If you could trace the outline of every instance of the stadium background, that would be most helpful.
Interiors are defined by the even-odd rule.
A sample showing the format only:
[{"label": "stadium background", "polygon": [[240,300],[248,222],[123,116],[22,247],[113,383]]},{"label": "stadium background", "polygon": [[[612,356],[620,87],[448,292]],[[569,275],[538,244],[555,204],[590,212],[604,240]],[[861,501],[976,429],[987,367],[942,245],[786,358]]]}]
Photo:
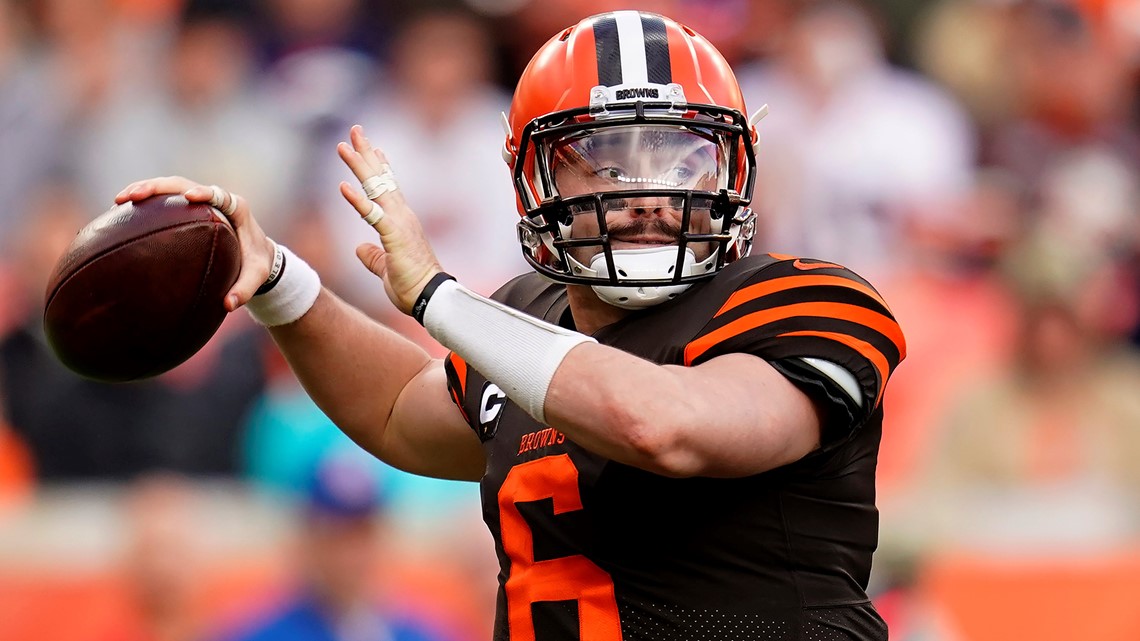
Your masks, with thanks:
[{"label": "stadium background", "polygon": [[484,292],[525,268],[513,239],[514,199],[502,161],[499,117],[522,65],[547,36],[593,12],[617,8],[654,9],[688,23],[713,41],[735,65],[751,109],[768,102],[772,113],[762,124],[758,207],[764,224],[758,248],[843,262],[880,286],[908,335],[909,356],[891,384],[880,466],[881,543],[871,590],[897,641],[1140,639],[1140,409],[1139,390],[1140,2],[1133,0],[895,0],[813,3],[785,0],[668,0],[620,3],[595,0],[0,0],[0,640],[220,639],[282,598],[298,576],[298,534],[311,471],[323,460],[344,458],[368,469],[382,497],[375,563],[366,568],[377,601],[421,621],[447,641],[486,640],[493,614],[495,559],[478,511],[477,487],[412,478],[366,459],[308,402],[261,330],[236,313],[201,354],[159,380],[105,387],[74,379],[51,361],[38,330],[46,273],[78,227],[105,209],[126,182],[153,175],[181,174],[245,194],[268,231],[310,261],[337,293],[424,341],[417,327],[395,313],[350,249],[367,234],[334,186],[347,175],[332,151],[351,123],[361,122],[387,154],[448,269]]}]

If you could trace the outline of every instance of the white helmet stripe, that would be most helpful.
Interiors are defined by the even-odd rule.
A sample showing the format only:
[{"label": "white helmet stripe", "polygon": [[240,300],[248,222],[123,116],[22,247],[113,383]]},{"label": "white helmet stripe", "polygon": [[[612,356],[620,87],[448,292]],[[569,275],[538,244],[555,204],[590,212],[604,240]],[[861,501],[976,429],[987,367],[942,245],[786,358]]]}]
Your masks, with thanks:
[{"label": "white helmet stripe", "polygon": [[622,83],[627,85],[634,84],[648,84],[648,76],[645,43],[640,12],[634,11],[617,11],[613,13],[616,20],[622,71]]}]

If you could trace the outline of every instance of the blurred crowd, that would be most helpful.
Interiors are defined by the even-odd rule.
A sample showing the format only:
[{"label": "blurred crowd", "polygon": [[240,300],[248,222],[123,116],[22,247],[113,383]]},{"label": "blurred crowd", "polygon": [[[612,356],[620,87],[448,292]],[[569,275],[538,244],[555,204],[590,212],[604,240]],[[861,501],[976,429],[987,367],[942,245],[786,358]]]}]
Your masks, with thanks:
[{"label": "blurred crowd", "polygon": [[[335,189],[349,175],[334,151],[352,123],[361,123],[387,153],[445,268],[485,294],[527,268],[515,239],[515,198],[501,150],[500,114],[527,59],[548,36],[592,13],[621,7],[660,11],[707,35],[734,64],[750,109],[771,106],[760,126],[757,249],[844,263],[879,286],[905,329],[909,355],[890,385],[879,470],[881,541],[872,590],[897,640],[980,641],[991,639],[1140,639],[1140,615],[1120,614],[1106,582],[1140,594],[1140,276],[1140,1],[1134,0],[236,0],[0,0],[0,639],[156,640],[279,639],[476,641],[489,638],[497,568],[473,485],[414,478],[368,458],[310,402],[263,331],[241,312],[230,316],[212,341],[186,364],[153,380],[111,386],[76,378],[53,359],[40,326],[49,271],[78,228],[109,207],[120,188],[143,177],[177,174],[242,193],[267,231],[309,261],[336,293],[441,354],[414,322],[394,310],[352,249],[372,236]],[[1029,602],[977,587],[1055,580],[1058,572],[1093,586],[1054,597],[1059,612],[1036,634],[1009,636],[992,614],[997,601],[1011,619],[1050,610],[1048,594]],[[1105,620],[1116,615],[1103,635],[1069,632],[1073,617]]]}]

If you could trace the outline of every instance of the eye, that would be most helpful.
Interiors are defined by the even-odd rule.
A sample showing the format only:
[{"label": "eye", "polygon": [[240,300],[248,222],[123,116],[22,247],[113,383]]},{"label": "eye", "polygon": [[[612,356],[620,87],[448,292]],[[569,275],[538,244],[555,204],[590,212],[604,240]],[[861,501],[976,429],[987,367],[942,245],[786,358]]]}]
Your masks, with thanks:
[{"label": "eye", "polygon": [[626,175],[625,171],[619,167],[613,166],[607,166],[598,169],[594,172],[597,177],[610,180],[619,180],[627,176]]},{"label": "eye", "polygon": [[677,184],[684,184],[689,182],[694,177],[696,172],[690,167],[682,165],[675,167],[669,171],[667,175],[670,182]]}]

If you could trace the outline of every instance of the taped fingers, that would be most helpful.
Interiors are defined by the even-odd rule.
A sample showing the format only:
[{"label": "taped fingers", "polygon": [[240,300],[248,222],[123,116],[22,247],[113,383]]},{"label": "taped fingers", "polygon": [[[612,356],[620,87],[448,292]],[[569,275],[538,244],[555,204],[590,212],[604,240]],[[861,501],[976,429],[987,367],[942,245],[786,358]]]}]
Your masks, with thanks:
[{"label": "taped fingers", "polygon": [[383,219],[386,213],[380,205],[367,199],[347,182],[341,182],[340,189],[342,194],[358,213],[366,224],[375,227],[380,220]]},{"label": "taped fingers", "polygon": [[374,226],[378,222],[384,217],[385,213],[381,206],[373,202],[371,210],[362,220],[370,226]]},{"label": "taped fingers", "polygon": [[379,172],[375,175],[370,176],[361,182],[361,186],[367,199],[374,201],[385,194],[398,189],[394,174],[389,164],[385,163],[380,165]]},{"label": "taped fingers", "polygon": [[231,217],[237,209],[237,198],[232,194],[224,190],[219,185],[211,185],[210,189],[212,193],[210,204],[228,217]]}]

